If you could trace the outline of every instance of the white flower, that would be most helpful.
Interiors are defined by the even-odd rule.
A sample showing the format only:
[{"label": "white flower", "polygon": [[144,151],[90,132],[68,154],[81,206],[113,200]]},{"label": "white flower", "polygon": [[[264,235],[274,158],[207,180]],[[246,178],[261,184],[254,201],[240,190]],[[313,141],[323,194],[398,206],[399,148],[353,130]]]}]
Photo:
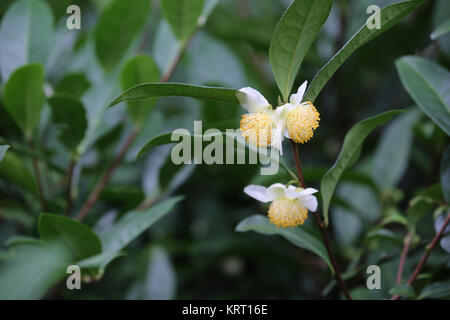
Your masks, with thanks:
[{"label": "white flower", "polygon": [[318,191],[313,188],[298,188],[292,185],[286,186],[280,183],[276,183],[267,188],[256,185],[250,185],[244,188],[244,192],[251,197],[257,200],[265,203],[272,202],[268,211],[268,216],[271,222],[278,227],[294,227],[303,224],[307,217],[308,210],[314,213],[317,209],[318,203],[316,197],[312,195]]},{"label": "white flower", "polygon": [[319,114],[310,101],[302,102],[307,85],[307,80],[298,88],[297,94],[291,94],[289,103],[282,105],[275,110],[277,119],[275,127],[275,135],[280,147],[284,137],[291,139],[298,143],[304,143],[310,140],[313,136],[314,130],[318,127],[320,118],[319,119]]}]

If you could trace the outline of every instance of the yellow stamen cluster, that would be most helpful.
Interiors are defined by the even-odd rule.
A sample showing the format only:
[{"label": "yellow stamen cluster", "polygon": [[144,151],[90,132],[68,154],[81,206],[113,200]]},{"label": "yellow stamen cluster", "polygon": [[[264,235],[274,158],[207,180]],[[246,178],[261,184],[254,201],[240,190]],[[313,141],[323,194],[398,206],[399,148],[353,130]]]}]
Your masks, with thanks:
[{"label": "yellow stamen cluster", "polygon": [[308,213],[307,208],[302,205],[299,200],[295,199],[281,198],[276,200],[271,204],[268,212],[268,216],[270,220],[270,222],[278,227],[295,227],[303,224],[307,217]]},{"label": "yellow stamen cluster", "polygon": [[314,131],[319,125],[319,114],[315,107],[309,102],[310,101],[303,103],[290,112],[287,118],[287,129],[291,139],[297,143],[304,143],[310,140],[313,136]]},{"label": "yellow stamen cluster", "polygon": [[255,112],[257,113],[243,114],[241,120],[240,125],[240,129],[244,138],[245,138],[247,142],[255,146],[261,147],[265,147],[271,144],[272,134],[272,125],[270,117],[267,113],[263,112]]}]

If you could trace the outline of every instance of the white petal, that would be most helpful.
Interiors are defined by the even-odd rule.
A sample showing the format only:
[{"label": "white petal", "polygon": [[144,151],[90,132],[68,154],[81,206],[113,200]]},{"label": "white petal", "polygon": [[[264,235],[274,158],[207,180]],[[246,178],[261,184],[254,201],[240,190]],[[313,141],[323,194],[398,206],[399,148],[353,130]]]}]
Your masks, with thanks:
[{"label": "white petal", "polygon": [[274,129],[274,133],[272,145],[275,148],[279,150],[281,156],[282,154],[283,156],[282,143],[282,142],[284,139],[283,133],[284,129],[284,125],[283,123],[279,121],[276,125]]},{"label": "white petal", "polygon": [[307,86],[307,81],[304,81],[300,87],[298,89],[297,93],[290,96],[290,103],[294,105],[297,105],[301,103]]},{"label": "white petal", "polygon": [[301,197],[300,202],[301,200],[302,205],[306,207],[309,211],[314,212],[317,210],[318,202],[316,197],[312,195],[308,195]]},{"label": "white petal", "polygon": [[250,87],[242,88],[236,92],[236,96],[238,99],[242,107],[252,113],[257,112],[266,111],[271,109],[271,105],[269,103],[264,97],[263,95],[256,90]]},{"label": "white petal", "polygon": [[267,188],[267,192],[271,200],[269,201],[273,201],[279,198],[282,198],[286,196],[286,186],[280,183],[276,183]]},{"label": "white petal", "polygon": [[284,137],[288,139],[292,139],[291,138],[289,134],[288,130],[285,130],[284,133]]},{"label": "white petal", "polygon": [[257,200],[265,203],[269,201],[270,201],[268,195],[267,188],[257,185],[249,185],[244,188],[244,192],[251,197]]},{"label": "white petal", "polygon": [[314,193],[318,192],[318,190],[313,188],[307,188],[303,190],[300,193],[301,196],[314,194]]}]

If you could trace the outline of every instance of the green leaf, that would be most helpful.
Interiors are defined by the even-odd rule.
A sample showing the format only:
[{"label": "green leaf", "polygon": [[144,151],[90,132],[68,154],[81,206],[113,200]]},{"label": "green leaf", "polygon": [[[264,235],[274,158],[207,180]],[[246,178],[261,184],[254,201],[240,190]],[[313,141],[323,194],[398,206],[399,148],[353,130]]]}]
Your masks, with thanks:
[{"label": "green leaf", "polygon": [[[122,70],[120,78],[122,89],[126,90],[143,83],[156,82],[160,80],[160,72],[154,60],[150,56],[144,55],[139,55],[128,60]],[[148,114],[152,109],[157,99],[146,99],[148,100],[134,101],[127,101],[128,111],[133,121],[138,124],[145,120]]]},{"label": "green leaf", "polygon": [[124,255],[124,253],[120,251],[115,252],[104,252],[81,260],[74,263],[79,266],[81,269],[85,269],[89,274],[93,274],[97,279],[103,275],[106,268],[112,261],[119,257]]},{"label": "green leaf", "polygon": [[178,83],[147,83],[145,84],[138,85],[127,90],[114,100],[109,106],[109,108],[121,102],[139,100],[151,98],[177,96],[184,96],[206,101],[219,101],[224,102],[239,103],[236,96],[237,90],[233,89],[214,87],[200,86]]},{"label": "green leaf", "polygon": [[450,135],[450,74],[447,70],[432,62],[420,57],[406,56],[396,60],[396,67],[403,85],[413,99],[419,106],[440,128]]},{"label": "green leaf", "polygon": [[10,146],[8,145],[0,145],[0,162],[2,161],[4,156],[6,152]]},{"label": "green leaf", "polygon": [[146,210],[135,210],[127,213],[114,225],[109,229],[100,235],[100,237],[103,247],[104,252],[113,252],[122,250],[125,247],[141,234],[173,209],[176,204],[184,198],[182,197],[175,197],[164,201]]},{"label": "green leaf", "polygon": [[46,1],[36,0],[21,0],[15,2],[8,10],[1,20],[0,31],[0,48],[2,48],[0,56],[0,63],[1,77],[5,83],[13,71],[19,67],[32,62],[41,62],[44,66],[49,54],[53,39],[53,15]]},{"label": "green leaf", "polygon": [[441,36],[442,36],[450,32],[450,19],[443,23],[438,27],[431,33],[430,38],[433,40],[435,40]]},{"label": "green leaf", "polygon": [[16,70],[11,76],[5,85],[3,95],[3,99],[6,109],[19,127],[20,127],[25,134],[25,136],[28,141],[32,138],[33,132],[39,123],[40,117],[44,102],[44,94],[43,90],[44,72],[42,66],[38,64],[30,64]]},{"label": "green leaf", "polygon": [[271,41],[269,52],[270,61],[275,78],[285,102],[287,101],[300,66],[303,60],[329,14],[333,0],[296,0],[290,5],[281,18],[276,28]]},{"label": "green leaf", "polygon": [[401,110],[392,110],[369,118],[359,122],[354,126],[350,130],[345,137],[344,142],[339,155],[335,163],[325,175],[322,179],[320,191],[321,191],[324,220],[325,225],[328,225],[328,213],[331,200],[335,189],[344,171],[352,165],[357,160],[356,156],[360,153],[364,140],[376,127],[389,121],[394,116],[403,111]]},{"label": "green leaf", "polygon": [[322,89],[337,70],[354,51],[376,37],[396,24],[417,7],[424,3],[427,0],[415,0],[411,1],[405,1],[393,4],[384,8],[380,11],[381,23],[381,29],[368,29],[365,23],[347,42],[325,65],[316,75],[310,84],[303,100],[314,101]]},{"label": "green leaf", "polygon": [[178,39],[183,41],[188,39],[193,33],[197,26],[197,22],[199,17],[202,13],[203,7],[203,0],[161,0],[162,9],[162,13],[169,23],[173,32]]},{"label": "green leaf", "polygon": [[253,215],[241,221],[236,227],[236,231],[241,232],[253,231],[268,235],[280,235],[295,245],[299,247],[315,253],[327,263],[331,271],[333,270],[332,266],[330,262],[325,248],[321,241],[302,227],[292,228],[278,228],[274,225],[270,223],[269,219],[261,215]]},{"label": "green leaf", "polygon": [[54,90],[55,94],[64,94],[73,96],[80,99],[90,86],[90,82],[89,81],[84,73],[71,73],[66,75],[65,75],[63,79],[57,84]]},{"label": "green leaf", "polygon": [[10,181],[20,187],[27,190],[33,194],[33,195],[38,196],[38,190],[34,175],[30,171],[29,169],[23,162],[14,152],[9,152],[4,155],[3,161],[0,164],[0,176],[4,177],[5,179]]},{"label": "green leaf", "polygon": [[413,288],[410,285],[406,284],[400,284],[393,287],[389,290],[389,294],[392,295],[398,295],[407,298],[413,298],[415,297],[415,293]]},{"label": "green leaf", "polygon": [[105,70],[110,71],[117,65],[126,52],[138,33],[141,31],[145,24],[150,8],[150,1],[146,0],[134,0],[132,6],[128,0],[114,0],[105,10],[101,15],[95,31],[95,49],[98,57]]},{"label": "green leaf", "polygon": [[174,143],[176,142],[171,141],[171,139],[172,133],[166,133],[155,137],[145,144],[143,148],[138,152],[137,159],[138,159],[155,147],[167,144]]},{"label": "green leaf", "polygon": [[61,126],[59,138],[65,146],[74,152],[76,152],[77,147],[84,137],[87,127],[86,113],[83,104],[76,98],[65,95],[56,95],[48,100],[51,108],[54,122]]},{"label": "green leaf", "polygon": [[377,185],[382,188],[394,187],[402,177],[408,165],[410,151],[413,139],[413,126],[418,119],[421,113],[416,109],[401,115],[388,124],[382,135],[379,143],[374,153],[374,169],[372,172],[373,178]]},{"label": "green leaf", "polygon": [[441,184],[436,184],[424,190],[419,193],[409,201],[407,212],[408,227],[413,230],[415,227],[427,213],[430,213],[435,206],[439,205],[443,202],[441,188]]},{"label": "green leaf", "polygon": [[445,150],[441,161],[440,176],[442,191],[444,198],[448,204],[449,202],[450,204],[450,145],[448,146],[447,146]]},{"label": "green leaf", "polygon": [[421,292],[419,296],[419,299],[430,298],[444,298],[450,296],[450,281],[444,281],[442,282],[436,282],[429,285],[424,288]]},{"label": "green leaf", "polygon": [[70,218],[59,215],[44,213],[40,215],[38,223],[38,228],[41,239],[48,241],[60,240],[77,259],[81,259],[93,256],[100,253],[102,250],[101,242],[95,233],[90,228],[83,224]]}]

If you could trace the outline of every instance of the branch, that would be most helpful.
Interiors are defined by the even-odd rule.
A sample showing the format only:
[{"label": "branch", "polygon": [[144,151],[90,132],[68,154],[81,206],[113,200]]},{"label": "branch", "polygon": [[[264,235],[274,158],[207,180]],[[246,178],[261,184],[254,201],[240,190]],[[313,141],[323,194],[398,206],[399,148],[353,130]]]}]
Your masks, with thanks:
[{"label": "branch", "polygon": [[411,245],[412,233],[410,232],[408,232],[406,236],[404,241],[404,245],[400,259],[399,265],[398,268],[396,281],[396,285],[399,285],[401,282],[404,266],[407,255],[409,249],[410,243]]},{"label": "branch", "polygon": [[[332,265],[333,267],[336,279],[340,286],[344,294],[348,300],[352,299],[347,287],[343,279],[335,257],[331,247],[330,241],[325,227],[317,214],[313,212],[313,215],[318,226],[324,243]],[[300,183],[303,188],[305,188],[304,180],[303,179],[301,166],[300,159],[297,146],[292,140],[290,140],[291,146],[294,156],[295,161]]]},{"label": "branch", "polygon": [[[431,252],[436,245],[440,238],[444,232],[450,221],[450,213],[448,213],[447,217],[440,229],[438,233],[435,235],[431,243],[426,247],[425,252],[421,258],[413,273],[407,282],[408,285],[412,285],[413,283],[416,279],[427,260]],[[401,296],[399,295],[395,295],[390,299],[393,300],[397,300],[401,298]]]},{"label": "branch", "polygon": [[[32,162],[35,175],[36,179],[39,197],[43,211],[47,211],[47,204],[46,202],[43,188],[42,177],[41,173],[38,159],[36,156],[32,156]],[[34,152],[35,150],[34,145],[31,141],[30,146],[30,147]]]}]

